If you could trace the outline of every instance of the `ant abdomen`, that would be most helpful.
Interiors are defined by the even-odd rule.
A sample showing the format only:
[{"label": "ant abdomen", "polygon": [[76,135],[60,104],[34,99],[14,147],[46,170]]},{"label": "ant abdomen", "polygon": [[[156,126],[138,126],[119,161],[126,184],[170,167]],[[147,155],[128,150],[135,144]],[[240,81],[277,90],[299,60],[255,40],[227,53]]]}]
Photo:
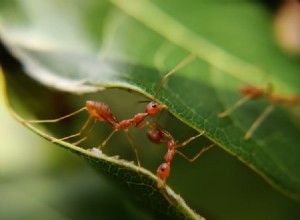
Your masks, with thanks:
[{"label": "ant abdomen", "polygon": [[102,102],[98,101],[86,101],[86,106],[87,110],[92,117],[97,120],[102,121],[106,121],[113,126],[114,126],[114,124],[118,123],[117,119],[113,116],[111,109],[110,110],[109,106]]}]

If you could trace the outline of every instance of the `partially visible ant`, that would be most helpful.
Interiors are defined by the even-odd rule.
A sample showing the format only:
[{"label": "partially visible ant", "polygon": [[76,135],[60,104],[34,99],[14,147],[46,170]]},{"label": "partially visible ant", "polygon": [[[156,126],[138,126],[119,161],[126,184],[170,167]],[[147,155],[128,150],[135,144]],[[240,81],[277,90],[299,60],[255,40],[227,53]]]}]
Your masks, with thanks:
[{"label": "partially visible ant", "polygon": [[218,114],[218,117],[223,118],[227,116],[247,101],[257,99],[265,99],[269,101],[270,103],[257,118],[252,124],[245,134],[243,139],[248,140],[252,136],[254,132],[260,125],[263,121],[273,110],[275,105],[280,105],[278,104],[287,105],[300,105],[300,95],[291,96],[289,97],[278,95],[273,94],[273,88],[271,84],[266,85],[268,86],[262,87],[257,87],[249,85],[245,85],[240,88],[240,93],[244,96],[240,99],[224,112]]},{"label": "partially visible ant", "polygon": [[[202,155],[203,153],[213,147],[216,144],[212,144],[208,146],[202,148],[201,151],[192,158],[189,158],[177,149],[185,146],[193,140],[203,135],[205,133],[203,132],[189,138],[185,141],[179,144],[175,141],[174,137],[166,130],[162,128],[156,123],[151,123],[153,124],[148,123],[148,124],[150,128],[147,133],[149,140],[156,144],[166,143],[168,148],[167,152],[164,157],[165,161],[158,167],[157,171],[157,175],[160,180],[162,180],[157,183],[158,189],[162,189],[166,182],[166,180],[170,174],[171,166],[171,162],[172,162],[175,155],[177,154],[181,156],[185,159],[190,162],[192,162]],[[172,203],[166,193],[162,190],[161,190],[164,195],[169,202]]]},{"label": "partially visible ant", "polygon": [[166,108],[166,106],[156,102],[156,98],[168,78],[175,72],[189,63],[195,58],[195,54],[191,54],[184,59],[162,78],[161,82],[154,96],[153,100],[148,103],[144,113],[138,113],[131,118],[126,120],[123,120],[119,122],[112,112],[109,106],[103,102],[97,101],[86,101],[86,106],[74,112],[59,118],[50,120],[25,120],[24,123],[54,123],[75,115],[85,110],[89,113],[89,117],[82,127],[78,133],[59,139],[57,140],[65,140],[82,135],[83,131],[87,128],[91,120],[94,119],[92,124],[86,133],[85,136],[78,141],[73,143],[76,145],[87,139],[88,136],[92,130],[97,120],[98,121],[104,121],[113,128],[113,130],[97,149],[102,149],[116,132],[122,129],[125,133],[134,151],[137,160],[138,166],[140,166],[140,162],[137,149],[129,132],[128,128],[131,126],[138,128],[140,128],[140,124],[144,121],[146,117],[150,116],[155,115],[162,110]]}]

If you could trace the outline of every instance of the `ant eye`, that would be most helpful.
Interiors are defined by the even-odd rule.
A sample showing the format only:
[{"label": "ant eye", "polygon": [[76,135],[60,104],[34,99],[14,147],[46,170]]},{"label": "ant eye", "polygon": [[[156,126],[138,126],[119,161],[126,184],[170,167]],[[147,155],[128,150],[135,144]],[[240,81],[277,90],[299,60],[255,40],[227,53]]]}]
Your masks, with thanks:
[{"label": "ant eye", "polygon": [[156,108],[157,106],[158,105],[154,104],[153,103],[152,108]]}]

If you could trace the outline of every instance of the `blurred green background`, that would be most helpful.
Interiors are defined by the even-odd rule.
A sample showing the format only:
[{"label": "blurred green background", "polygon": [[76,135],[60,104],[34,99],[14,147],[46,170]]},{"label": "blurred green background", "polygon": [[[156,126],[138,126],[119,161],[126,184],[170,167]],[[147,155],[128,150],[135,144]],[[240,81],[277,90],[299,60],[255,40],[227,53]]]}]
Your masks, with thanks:
[{"label": "blurred green background", "polygon": [[[10,220],[19,219],[121,219],[165,219],[169,218],[140,202],[131,196],[108,177],[97,173],[81,159],[37,136],[14,120],[1,101],[0,109],[0,219]],[[175,159],[172,168],[172,173],[168,182],[187,202],[192,208],[208,219],[291,219],[300,219],[300,203],[289,198],[272,188],[256,174],[236,159],[221,149],[216,147],[191,164],[179,157]],[[87,99],[100,99],[109,104],[118,118],[127,118],[137,112],[142,111],[144,106],[137,102],[145,99],[144,97],[129,91],[118,89],[109,89],[95,94],[78,96],[56,91],[43,86],[24,75],[21,67],[8,54],[4,47],[0,47],[1,61],[9,80],[10,98],[14,106],[21,110],[24,117],[29,118],[33,115],[38,118],[55,118],[82,107]],[[135,142],[139,148],[143,166],[155,173],[157,167],[163,160],[164,151],[162,147],[150,144],[145,135],[145,129],[133,132]],[[114,137],[104,151],[109,155],[118,155],[129,160],[135,159],[124,135],[120,133]],[[47,131],[59,137],[78,131],[87,114],[83,114],[68,121],[47,126]],[[183,140],[194,134],[192,130],[179,122],[166,112],[160,119],[179,140]],[[106,124],[99,122],[92,136],[83,146],[92,146],[96,143],[100,143],[110,130]],[[192,143],[190,148],[184,150],[189,156],[197,152],[197,147],[206,142],[199,139]],[[271,13],[275,13],[279,1],[270,1],[260,3]],[[18,102],[26,95],[25,105]],[[10,1],[1,0],[0,4],[4,4]],[[132,110],[129,106],[136,106]],[[38,100],[43,100],[42,105]]]}]

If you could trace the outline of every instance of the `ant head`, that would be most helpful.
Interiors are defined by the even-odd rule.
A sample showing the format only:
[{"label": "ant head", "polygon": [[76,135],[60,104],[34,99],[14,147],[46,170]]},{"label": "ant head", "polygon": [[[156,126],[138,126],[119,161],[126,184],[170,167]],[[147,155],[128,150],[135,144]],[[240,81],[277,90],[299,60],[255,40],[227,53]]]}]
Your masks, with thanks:
[{"label": "ant head", "polygon": [[170,164],[168,163],[163,163],[158,167],[157,172],[157,176],[164,181],[165,181],[168,176],[169,176],[170,172]]},{"label": "ant head", "polygon": [[158,103],[154,101],[151,101],[146,107],[146,113],[150,115],[154,115],[161,111],[164,107],[165,106],[161,105]]}]

